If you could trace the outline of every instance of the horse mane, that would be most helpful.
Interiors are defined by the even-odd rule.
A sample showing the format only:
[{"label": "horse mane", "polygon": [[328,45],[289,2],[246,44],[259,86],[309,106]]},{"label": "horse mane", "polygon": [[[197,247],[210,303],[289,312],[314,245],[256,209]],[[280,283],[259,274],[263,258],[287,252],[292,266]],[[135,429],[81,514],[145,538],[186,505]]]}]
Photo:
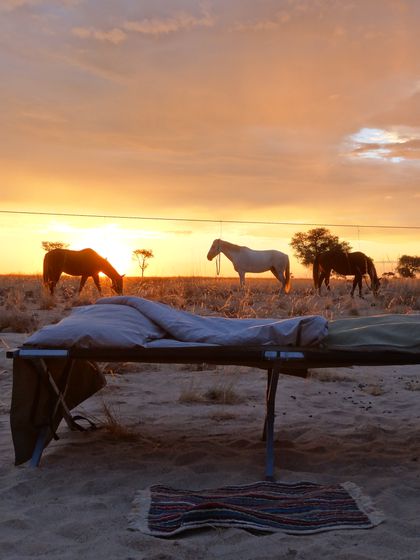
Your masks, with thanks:
[{"label": "horse mane", "polygon": [[117,276],[121,276],[120,275],[110,262],[109,262],[107,258],[101,257],[99,254],[98,256],[102,259],[103,263],[103,267],[102,272],[106,273],[110,273],[109,272]]},{"label": "horse mane", "polygon": [[369,273],[371,273],[375,280],[378,279],[377,271],[372,258],[366,256],[367,264],[367,269]]},{"label": "horse mane", "polygon": [[101,263],[101,272],[107,274],[113,275],[117,277],[122,276],[118,272],[109,261],[108,258],[102,256],[98,252],[91,248],[85,248],[80,251],[80,253],[85,252],[86,254],[90,254]]},{"label": "horse mane", "polygon": [[225,245],[230,249],[234,251],[238,251],[242,248],[246,248],[229,242],[221,239],[219,239],[219,242],[223,243]]}]

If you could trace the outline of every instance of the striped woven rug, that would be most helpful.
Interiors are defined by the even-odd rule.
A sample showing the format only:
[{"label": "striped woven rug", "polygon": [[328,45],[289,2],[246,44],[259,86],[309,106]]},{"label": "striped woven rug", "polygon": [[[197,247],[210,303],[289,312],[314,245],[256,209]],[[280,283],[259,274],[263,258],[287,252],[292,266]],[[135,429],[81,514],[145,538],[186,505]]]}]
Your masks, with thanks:
[{"label": "striped woven rug", "polygon": [[192,490],[183,490],[157,484],[147,490],[139,492],[134,499],[132,512],[129,517],[129,528],[160,537],[169,537],[188,530],[209,527],[229,527],[242,528],[255,531],[272,532],[279,531],[296,535],[310,534],[332,530],[371,528],[383,521],[383,515],[374,508],[369,498],[365,496],[355,484],[349,482],[332,485],[322,485],[310,482],[284,483],[264,481],[240,486],[227,486],[216,489]]}]

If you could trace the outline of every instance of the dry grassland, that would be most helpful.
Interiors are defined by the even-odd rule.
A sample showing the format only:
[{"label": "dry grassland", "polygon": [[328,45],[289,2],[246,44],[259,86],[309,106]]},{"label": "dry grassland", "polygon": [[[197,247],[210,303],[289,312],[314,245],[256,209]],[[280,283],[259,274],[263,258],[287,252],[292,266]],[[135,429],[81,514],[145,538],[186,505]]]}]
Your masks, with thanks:
[{"label": "dry grassland", "polygon": [[[341,317],[369,315],[388,313],[420,313],[420,279],[383,279],[380,294],[375,298],[364,282],[364,298],[350,297],[351,280],[332,279],[330,293],[323,289],[323,295],[316,294],[310,279],[293,279],[291,292],[287,295],[280,294],[279,285],[273,278],[248,278],[245,290],[240,290],[238,278],[205,278],[199,277],[143,278],[132,277],[124,279],[124,294],[146,298],[168,304],[176,308],[203,315],[216,315],[234,318],[268,317],[281,318],[313,314],[323,315],[330,320]],[[93,304],[100,296],[90,279],[79,297],[77,290],[79,279],[63,275],[53,297],[44,289],[41,276],[5,275],[0,277],[0,332],[10,332],[31,333],[46,324],[57,322],[70,313],[74,306]],[[102,277],[103,296],[112,296],[109,279]]]}]

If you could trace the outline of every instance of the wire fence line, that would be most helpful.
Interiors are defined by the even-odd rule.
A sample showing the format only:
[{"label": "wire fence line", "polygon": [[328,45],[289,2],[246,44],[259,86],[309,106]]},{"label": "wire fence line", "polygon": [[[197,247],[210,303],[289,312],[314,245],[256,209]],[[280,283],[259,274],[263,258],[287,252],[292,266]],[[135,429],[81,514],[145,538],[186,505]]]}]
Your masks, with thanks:
[{"label": "wire fence line", "polygon": [[[301,264],[297,256],[291,253],[290,245],[291,231],[303,232],[310,228],[331,228],[332,233],[347,237],[352,249],[364,252],[373,258],[382,273],[396,269],[401,255],[418,255],[420,225],[333,223],[202,218],[185,215],[168,217],[162,216],[50,211],[23,209],[0,209],[0,232],[2,236],[1,254],[3,267],[7,271],[25,271],[40,268],[40,255],[33,249],[47,239],[58,239],[76,250],[88,246],[115,262],[121,270],[129,271],[133,268],[132,251],[140,247],[149,247],[157,258],[150,263],[150,272],[158,276],[183,274],[197,276],[208,276],[214,263],[207,262],[206,255],[210,236],[229,239],[257,249],[264,249],[272,243],[279,249],[289,254],[295,277],[307,277],[311,272]],[[184,227],[164,226],[165,222],[169,224],[191,224]],[[230,273],[230,263],[224,263],[224,274]],[[146,223],[154,225],[146,228]]]},{"label": "wire fence line", "polygon": [[0,214],[41,216],[60,217],[66,217],[104,219],[135,220],[144,221],[190,222],[224,224],[265,225],[301,226],[316,227],[358,228],[385,229],[414,230],[420,230],[420,226],[410,225],[361,224],[320,223],[283,221],[261,221],[245,220],[223,219],[214,219],[183,217],[142,216],[130,215],[94,214],[83,213],[40,211],[10,210],[0,210]]}]

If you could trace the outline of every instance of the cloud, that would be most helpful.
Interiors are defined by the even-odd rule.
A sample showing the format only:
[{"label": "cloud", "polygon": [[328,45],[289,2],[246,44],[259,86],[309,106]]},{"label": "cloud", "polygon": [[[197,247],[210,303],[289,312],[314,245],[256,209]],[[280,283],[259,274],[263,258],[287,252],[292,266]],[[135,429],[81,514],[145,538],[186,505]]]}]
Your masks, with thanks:
[{"label": "cloud", "polygon": [[129,20],[124,22],[123,26],[125,30],[140,33],[146,35],[152,35],[156,36],[161,35],[165,35],[178,32],[184,30],[189,30],[198,27],[212,27],[214,24],[214,19],[209,12],[203,10],[201,18],[184,12],[180,12],[172,17],[164,18],[147,18],[139,20]]},{"label": "cloud", "polygon": [[243,32],[250,31],[269,31],[276,30],[287,24],[292,20],[291,15],[285,11],[281,11],[276,13],[274,17],[264,19],[256,20],[245,22],[237,22],[233,27],[234,30]]},{"label": "cloud", "polygon": [[2,0],[0,7],[0,11],[8,11],[10,12],[19,8],[34,6],[41,4],[43,0]]},{"label": "cloud", "polygon": [[127,36],[125,32],[118,28],[114,28],[107,31],[103,31],[92,27],[87,28],[83,27],[74,27],[72,30],[72,34],[78,37],[83,39],[87,38],[91,38],[95,39],[99,41],[109,42],[116,45],[125,41]]},{"label": "cloud", "polygon": [[31,109],[21,111],[21,117],[28,120],[33,122],[35,126],[63,125],[69,120],[53,111]]},{"label": "cloud", "polygon": [[193,235],[194,231],[192,230],[169,230],[165,232],[168,235],[185,236],[189,236]]},{"label": "cloud", "polygon": [[212,27],[214,24],[214,18],[204,9],[200,18],[185,12],[180,12],[172,17],[164,18],[146,18],[139,20],[130,20],[126,21],[121,25],[106,31],[93,26],[87,27],[72,27],[72,34],[82,39],[93,39],[104,42],[110,42],[117,45],[127,40],[127,32],[134,32],[142,34],[155,36],[172,34],[184,30],[188,30],[199,27]]},{"label": "cloud", "polygon": [[[7,12],[11,12],[23,8],[27,8],[39,6],[42,6],[46,4],[52,4],[51,0],[49,3],[44,0],[1,0],[0,7],[0,11]],[[53,4],[57,4],[63,6],[75,6],[80,4],[81,0],[56,0]]]},{"label": "cloud", "polygon": [[351,158],[362,158],[366,159],[390,161],[396,163],[400,163],[404,161],[420,161],[420,129],[398,127],[389,130],[373,128],[363,128],[356,133],[351,135],[346,141],[352,146],[347,155]]},{"label": "cloud", "polygon": [[247,18],[238,19],[232,29],[238,31],[268,31],[284,29],[288,25],[298,26],[300,31],[308,34],[317,33],[321,29],[328,28],[331,35],[335,37],[341,37],[346,35],[345,23],[348,14],[355,10],[354,2],[322,0],[289,0],[282,2],[267,3],[266,7],[255,10],[256,15],[252,14]]}]

